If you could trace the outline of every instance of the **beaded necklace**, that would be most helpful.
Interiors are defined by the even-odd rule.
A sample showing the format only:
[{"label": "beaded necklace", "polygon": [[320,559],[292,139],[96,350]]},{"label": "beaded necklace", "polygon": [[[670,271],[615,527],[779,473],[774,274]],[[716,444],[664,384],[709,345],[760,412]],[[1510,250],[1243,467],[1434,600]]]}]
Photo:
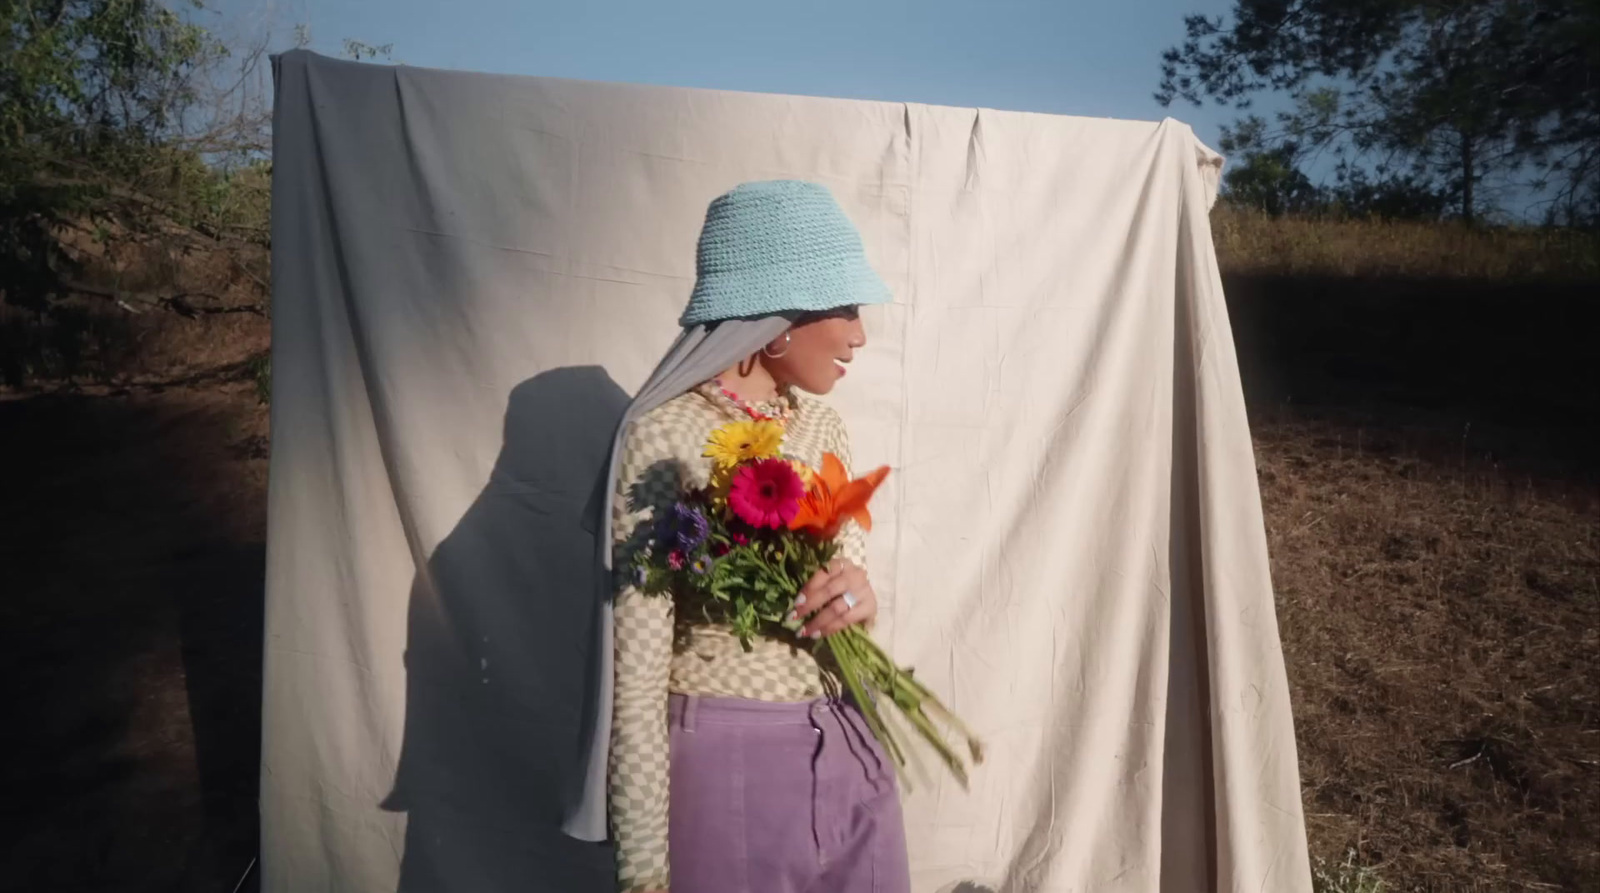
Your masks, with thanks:
[{"label": "beaded necklace", "polygon": [[792,405],[780,394],[773,402],[781,406],[777,416],[762,411],[740,397],[724,385],[718,376],[710,382],[723,396],[755,421],[770,421],[786,426],[792,414]]}]

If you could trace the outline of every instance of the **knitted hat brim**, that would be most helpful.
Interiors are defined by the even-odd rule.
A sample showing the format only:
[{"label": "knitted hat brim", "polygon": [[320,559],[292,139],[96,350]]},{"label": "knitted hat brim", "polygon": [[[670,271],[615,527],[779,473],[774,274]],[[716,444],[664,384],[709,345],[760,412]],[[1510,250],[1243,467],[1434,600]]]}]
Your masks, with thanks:
[{"label": "knitted hat brim", "polygon": [[773,272],[746,270],[702,274],[697,281],[690,301],[679,323],[684,327],[731,318],[751,318],[785,312],[826,311],[846,306],[890,303],[893,293],[863,257],[845,263],[809,271],[803,276]]}]

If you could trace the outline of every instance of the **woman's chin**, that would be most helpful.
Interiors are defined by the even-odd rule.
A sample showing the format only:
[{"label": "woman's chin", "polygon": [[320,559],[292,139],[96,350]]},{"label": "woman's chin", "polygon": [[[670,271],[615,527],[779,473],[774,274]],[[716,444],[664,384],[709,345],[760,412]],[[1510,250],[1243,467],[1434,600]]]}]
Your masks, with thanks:
[{"label": "woman's chin", "polygon": [[807,393],[820,396],[829,393],[834,387],[838,380],[838,375],[832,377],[793,382],[793,386]]}]

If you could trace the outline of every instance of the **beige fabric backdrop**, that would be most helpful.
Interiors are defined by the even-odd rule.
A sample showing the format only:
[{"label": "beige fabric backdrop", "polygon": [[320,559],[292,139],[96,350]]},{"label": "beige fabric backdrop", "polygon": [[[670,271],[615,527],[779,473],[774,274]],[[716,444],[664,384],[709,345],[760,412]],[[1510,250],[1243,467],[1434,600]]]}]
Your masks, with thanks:
[{"label": "beige fabric backdrop", "polygon": [[884,604],[880,638],[985,736],[990,756],[966,792],[936,774],[905,796],[916,891],[1310,891],[1289,699],[1277,633],[1251,443],[1207,217],[1222,162],[1185,125],[456,73],[342,63],[298,51],[278,58],[274,202],[274,389],[268,556],[262,865],[265,891],[604,890],[607,853],[553,832],[579,756],[593,614],[584,599],[592,580],[575,559],[593,539],[531,543],[516,534],[531,512],[578,512],[598,471],[609,424],[667,347],[694,275],[694,241],[708,200],[741,180],[795,176],[826,183],[858,225],[896,303],[864,311],[870,342],[832,398],[851,428],[858,465],[894,468],[876,503],[869,567]]}]

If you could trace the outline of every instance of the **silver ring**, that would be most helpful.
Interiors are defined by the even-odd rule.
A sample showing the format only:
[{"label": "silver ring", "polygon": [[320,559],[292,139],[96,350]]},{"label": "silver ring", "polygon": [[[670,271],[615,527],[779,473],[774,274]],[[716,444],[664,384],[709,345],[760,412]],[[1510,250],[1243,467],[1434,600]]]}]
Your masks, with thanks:
[{"label": "silver ring", "polygon": [[853,609],[859,604],[858,600],[851,592],[847,591],[842,594],[841,599],[846,605],[848,609]]}]

